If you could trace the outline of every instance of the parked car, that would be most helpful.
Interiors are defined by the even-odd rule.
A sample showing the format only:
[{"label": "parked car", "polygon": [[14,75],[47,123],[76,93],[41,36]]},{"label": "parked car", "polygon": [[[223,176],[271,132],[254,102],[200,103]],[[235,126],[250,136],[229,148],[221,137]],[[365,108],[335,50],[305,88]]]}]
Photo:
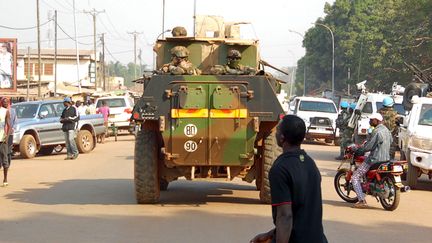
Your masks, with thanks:
[{"label": "parked car", "polygon": [[407,160],[408,164],[407,182],[410,187],[416,187],[418,177],[422,174],[427,174],[431,180],[432,178],[432,98],[422,97],[417,97],[412,99],[413,106],[408,115],[403,119],[403,123],[400,127],[398,140],[401,153],[401,160]]},{"label": "parked car", "polygon": [[[52,153],[55,147],[59,145],[64,146],[65,142],[63,131],[61,129],[62,125],[59,120],[64,107],[62,100],[53,100],[49,101],[37,101],[17,103],[12,106],[16,111],[18,121],[14,128],[15,130],[13,136],[14,151],[19,152],[23,158],[32,158],[39,154],[47,155]],[[80,153],[87,153],[93,150],[96,145],[96,136],[103,134],[105,132],[103,124],[104,121],[102,115],[98,114],[96,115],[89,115],[81,116],[77,126],[77,131],[76,141],[78,149]]]},{"label": "parked car", "polygon": [[332,100],[324,98],[308,97],[296,97],[291,103],[290,114],[294,114],[298,116],[304,120],[307,128],[306,138],[311,139],[324,139],[328,143],[334,142],[337,146],[339,138],[339,132],[336,128],[336,121],[338,114],[338,112],[335,104]]},{"label": "parked car", "polygon": [[112,96],[108,97],[101,97],[96,100],[96,108],[102,107],[102,101],[106,102],[110,110],[110,114],[108,120],[108,126],[113,126],[113,125],[119,129],[127,130],[130,131],[131,127],[130,120],[134,104],[134,102],[132,98],[128,96]]}]

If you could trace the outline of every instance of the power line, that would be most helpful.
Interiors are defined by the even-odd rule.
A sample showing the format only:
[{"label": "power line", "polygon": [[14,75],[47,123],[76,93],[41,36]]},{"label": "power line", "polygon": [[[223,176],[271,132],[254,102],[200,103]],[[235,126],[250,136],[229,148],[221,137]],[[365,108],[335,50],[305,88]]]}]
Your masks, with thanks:
[{"label": "power line", "polygon": [[116,59],[106,46],[105,44],[105,49],[112,58],[114,61],[119,62],[121,62],[117,59]]},{"label": "power line", "polygon": [[[37,43],[37,41],[28,41],[24,42],[20,42],[20,44],[26,44]],[[77,36],[77,40],[78,38],[93,37],[93,35],[83,35],[81,36]],[[59,38],[56,40],[70,40],[69,36],[68,38]],[[41,42],[47,42],[51,40],[49,40],[41,40]]]},{"label": "power line", "polygon": [[72,37],[58,24],[57,25],[62,32],[72,40],[75,41],[77,41],[77,43],[84,45],[93,45],[93,43],[83,43],[76,40],[76,39]]},{"label": "power line", "polygon": [[[8,26],[0,25],[0,28],[3,28],[13,30],[28,30],[35,29],[39,26],[35,25],[37,26],[27,27],[12,27]],[[49,20],[44,23],[39,25],[42,26],[43,26],[47,24],[53,20]]]},{"label": "power line", "polygon": [[117,35],[120,39],[130,41],[128,40],[125,38],[123,38],[123,37],[120,33],[115,27],[111,20],[111,19],[108,14],[107,12],[105,15],[107,17],[108,21],[111,26],[112,28],[113,26],[114,33],[115,31]]}]

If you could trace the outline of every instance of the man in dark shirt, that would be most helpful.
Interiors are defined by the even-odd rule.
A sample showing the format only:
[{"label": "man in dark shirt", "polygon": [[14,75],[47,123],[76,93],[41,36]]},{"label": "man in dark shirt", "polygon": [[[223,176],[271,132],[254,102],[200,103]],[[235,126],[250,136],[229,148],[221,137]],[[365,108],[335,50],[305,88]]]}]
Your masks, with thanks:
[{"label": "man in dark shirt", "polygon": [[304,121],[300,118],[294,115],[287,115],[282,120],[277,128],[276,138],[279,146],[283,148],[283,153],[277,158],[269,172],[269,177],[271,192],[273,221],[276,227],[268,232],[256,236],[250,242],[276,242],[280,243],[284,242],[319,243],[327,242],[324,232],[322,222],[321,175],[313,159],[307,155],[305,151],[300,148],[301,144],[305,137],[306,127]]},{"label": "man in dark shirt", "polygon": [[75,140],[75,136],[76,122],[78,122],[79,117],[76,109],[73,105],[72,107],[72,102],[70,98],[66,97],[63,102],[65,107],[63,111],[61,116],[60,121],[62,124],[62,131],[64,132],[66,148],[67,148],[67,155],[66,160],[71,159],[73,160],[77,158],[79,153],[78,152],[77,146]]}]

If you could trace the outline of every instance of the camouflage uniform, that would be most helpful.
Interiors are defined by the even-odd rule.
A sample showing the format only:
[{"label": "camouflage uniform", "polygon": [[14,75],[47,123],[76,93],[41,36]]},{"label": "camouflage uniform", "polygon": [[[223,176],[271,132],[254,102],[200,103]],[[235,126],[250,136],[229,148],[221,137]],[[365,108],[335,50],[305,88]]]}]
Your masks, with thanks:
[{"label": "camouflage uniform", "polygon": [[160,70],[162,74],[183,75],[200,75],[201,71],[193,66],[193,64],[189,61],[187,57],[189,56],[189,50],[185,47],[181,46],[177,46],[171,49],[172,58],[172,60],[170,63],[164,64]]},{"label": "camouflage uniform", "polygon": [[339,115],[336,121],[336,125],[339,129],[339,134],[341,134],[340,152],[340,156],[344,156],[345,149],[351,142],[352,144],[352,138],[354,131],[354,129],[350,128],[348,125],[351,115],[349,111],[344,109]]},{"label": "camouflage uniform", "polygon": [[251,67],[238,64],[241,59],[241,53],[237,50],[231,50],[228,52],[227,59],[227,64],[223,65],[216,65],[211,68],[210,73],[210,74],[215,75],[255,75],[256,71],[257,70]]},{"label": "camouflage uniform", "polygon": [[391,107],[383,107],[378,111],[383,117],[383,125],[385,125],[391,133],[393,138],[393,141],[390,148],[390,158],[393,159],[395,158],[395,153],[397,149],[397,137],[398,130],[396,126],[396,122],[398,115],[398,113]]}]

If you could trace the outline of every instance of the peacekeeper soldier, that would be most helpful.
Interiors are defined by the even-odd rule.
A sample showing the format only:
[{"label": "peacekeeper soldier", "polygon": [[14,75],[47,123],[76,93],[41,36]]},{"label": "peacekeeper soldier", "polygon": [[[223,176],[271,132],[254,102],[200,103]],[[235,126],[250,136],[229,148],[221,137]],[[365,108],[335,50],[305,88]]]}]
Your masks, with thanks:
[{"label": "peacekeeper soldier", "polygon": [[339,128],[339,134],[341,135],[340,152],[339,156],[334,159],[339,160],[343,160],[345,147],[344,145],[344,141],[346,140],[344,136],[344,133],[348,126],[347,125],[346,120],[350,121],[349,120],[349,116],[350,117],[348,110],[349,106],[349,103],[345,101],[342,101],[340,105],[341,107],[341,111],[336,120],[336,127]]},{"label": "peacekeeper soldier", "polygon": [[172,56],[171,61],[170,63],[164,64],[160,70],[163,74],[182,75],[197,75],[201,74],[201,71],[197,68],[194,67],[192,63],[188,60],[189,52],[189,51],[186,47],[182,46],[174,46],[170,51]]},{"label": "peacekeeper soldier", "polygon": [[181,26],[177,26],[172,29],[171,33],[173,37],[182,37],[187,36],[187,32],[185,28]]},{"label": "peacekeeper soldier", "polygon": [[397,131],[396,123],[398,115],[398,113],[394,110],[393,105],[394,107],[394,100],[390,97],[385,97],[383,100],[383,106],[378,112],[382,115],[383,119],[383,125],[386,126],[391,133],[392,135],[393,141],[390,148],[390,159],[394,159],[395,157],[395,152],[398,145],[397,144],[397,138],[396,138],[398,130]]},{"label": "peacekeeper soldier", "polygon": [[253,67],[246,66],[239,64],[239,63],[241,59],[241,53],[237,50],[233,49],[228,52],[227,59],[227,63],[224,65],[215,65],[215,66],[211,68],[210,73],[213,75],[255,75],[256,73],[256,69],[252,68]]}]

